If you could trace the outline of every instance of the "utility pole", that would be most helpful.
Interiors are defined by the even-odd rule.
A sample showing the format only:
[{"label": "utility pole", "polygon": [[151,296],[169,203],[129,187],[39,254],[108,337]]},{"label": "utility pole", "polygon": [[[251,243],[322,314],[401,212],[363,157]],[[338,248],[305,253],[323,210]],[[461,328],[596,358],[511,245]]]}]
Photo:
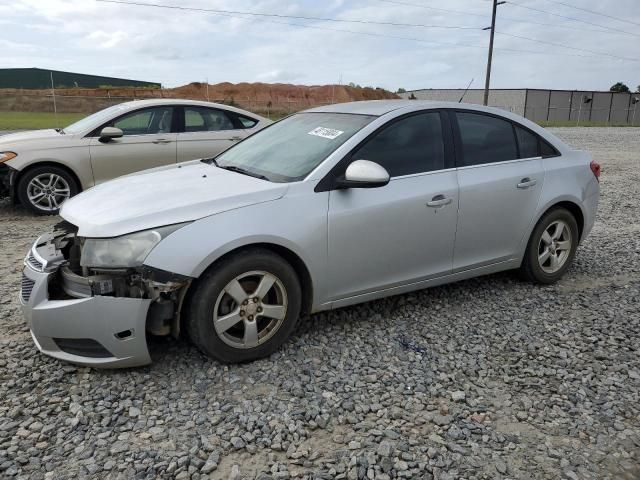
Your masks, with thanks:
[{"label": "utility pole", "polygon": [[485,87],[484,94],[483,105],[488,105],[490,82],[492,60],[495,28],[496,15],[497,11],[497,6],[506,3],[506,1],[493,0],[492,15],[492,19],[491,26],[482,30],[490,30],[490,39],[488,55],[487,68],[485,82]]},{"label": "utility pole", "polygon": [[50,71],[51,87],[52,95],[53,99],[54,115],[55,121],[57,125],[57,119],[57,108],[55,94],[55,90],[52,71]]}]

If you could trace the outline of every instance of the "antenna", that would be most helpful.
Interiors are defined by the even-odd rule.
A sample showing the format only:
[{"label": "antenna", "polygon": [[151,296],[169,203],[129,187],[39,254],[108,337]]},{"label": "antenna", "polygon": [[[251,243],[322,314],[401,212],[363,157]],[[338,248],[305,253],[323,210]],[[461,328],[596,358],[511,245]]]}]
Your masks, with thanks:
[{"label": "antenna", "polygon": [[462,101],[467,92],[471,85],[474,80],[474,78],[472,78],[459,100],[458,103],[462,103]]}]

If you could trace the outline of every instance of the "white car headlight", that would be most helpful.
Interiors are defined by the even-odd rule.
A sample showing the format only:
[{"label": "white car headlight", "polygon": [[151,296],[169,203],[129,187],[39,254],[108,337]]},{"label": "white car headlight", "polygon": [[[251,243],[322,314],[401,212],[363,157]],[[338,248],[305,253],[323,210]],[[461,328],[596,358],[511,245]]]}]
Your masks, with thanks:
[{"label": "white car headlight", "polygon": [[142,265],[145,259],[150,252],[162,239],[191,222],[187,222],[138,232],[114,238],[89,238],[85,239],[81,255],[81,266],[89,267],[114,268],[136,267]]}]

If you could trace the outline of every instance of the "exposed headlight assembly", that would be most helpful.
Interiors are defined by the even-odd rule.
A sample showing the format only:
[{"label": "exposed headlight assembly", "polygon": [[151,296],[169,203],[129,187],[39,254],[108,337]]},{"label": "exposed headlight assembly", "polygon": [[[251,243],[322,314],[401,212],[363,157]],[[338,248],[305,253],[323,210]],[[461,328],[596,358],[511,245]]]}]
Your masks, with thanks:
[{"label": "exposed headlight assembly", "polygon": [[82,249],[80,265],[85,267],[104,268],[123,268],[140,266],[151,251],[162,239],[191,222],[187,222],[143,231],[112,238],[86,238]]},{"label": "exposed headlight assembly", "polygon": [[0,152],[0,163],[3,163],[12,159],[16,157],[18,155],[14,152],[8,151],[3,151],[5,152]]}]

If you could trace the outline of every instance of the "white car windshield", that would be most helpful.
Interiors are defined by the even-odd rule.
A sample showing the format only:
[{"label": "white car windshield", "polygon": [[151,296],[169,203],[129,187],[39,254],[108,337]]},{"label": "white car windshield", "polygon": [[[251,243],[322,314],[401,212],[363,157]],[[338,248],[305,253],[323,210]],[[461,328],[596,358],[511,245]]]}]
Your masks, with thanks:
[{"label": "white car windshield", "polygon": [[215,164],[221,168],[239,171],[255,176],[262,177],[275,182],[289,182],[301,180],[341,145],[376,117],[367,115],[332,113],[300,113],[288,117],[257,133],[215,158]]},{"label": "white car windshield", "polygon": [[88,130],[91,130],[96,127],[112,118],[119,113],[122,113],[130,108],[127,104],[118,104],[99,111],[84,118],[62,129],[64,133],[73,134],[81,133]]}]

